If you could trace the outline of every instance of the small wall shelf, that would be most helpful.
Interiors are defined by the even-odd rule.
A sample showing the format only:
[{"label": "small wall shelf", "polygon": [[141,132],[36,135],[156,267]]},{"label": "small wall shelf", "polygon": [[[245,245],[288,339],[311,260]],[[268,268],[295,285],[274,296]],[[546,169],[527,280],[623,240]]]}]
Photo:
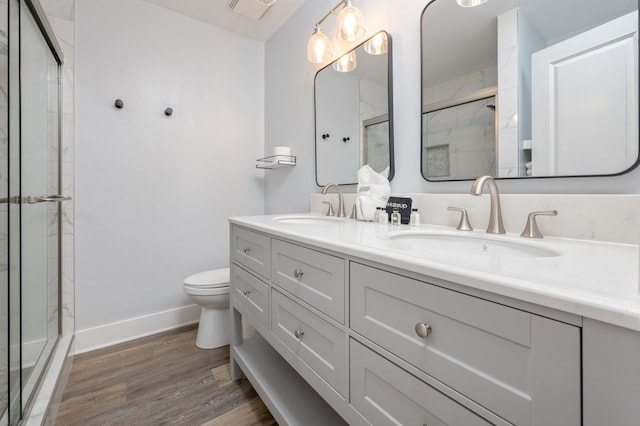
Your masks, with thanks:
[{"label": "small wall shelf", "polygon": [[263,169],[271,169],[296,165],[296,156],[278,155],[274,155],[257,160],[256,168]]}]

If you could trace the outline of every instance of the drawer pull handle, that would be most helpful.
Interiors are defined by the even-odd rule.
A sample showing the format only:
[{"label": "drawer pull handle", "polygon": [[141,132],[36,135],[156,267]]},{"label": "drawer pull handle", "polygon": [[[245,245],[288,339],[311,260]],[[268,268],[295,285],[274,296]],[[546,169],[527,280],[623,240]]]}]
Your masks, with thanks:
[{"label": "drawer pull handle", "polygon": [[304,334],[304,330],[302,329],[296,329],[294,332],[294,334],[297,339],[301,339],[302,338]]},{"label": "drawer pull handle", "polygon": [[299,269],[295,269],[294,272],[294,277],[297,278],[301,278],[303,275],[303,270]]},{"label": "drawer pull handle", "polygon": [[251,249],[249,248],[251,247],[245,247],[244,246],[243,251],[245,255],[248,254]]},{"label": "drawer pull handle", "polygon": [[425,323],[417,323],[415,326],[415,330],[417,335],[422,338],[426,338],[429,337],[432,331],[432,327],[429,325]]},{"label": "drawer pull handle", "polygon": [[242,291],[242,293],[245,297],[249,295],[252,292],[249,290],[244,290],[246,291]]}]

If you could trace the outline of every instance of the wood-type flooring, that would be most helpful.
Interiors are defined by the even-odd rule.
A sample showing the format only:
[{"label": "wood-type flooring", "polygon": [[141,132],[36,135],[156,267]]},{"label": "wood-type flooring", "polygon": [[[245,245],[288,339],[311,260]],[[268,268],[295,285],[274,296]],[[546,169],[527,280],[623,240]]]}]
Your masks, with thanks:
[{"label": "wood-type flooring", "polygon": [[231,382],[229,375],[229,346],[217,349],[205,350],[195,347],[196,327],[189,326],[75,356],[66,386],[59,404],[51,410],[55,415],[47,423],[61,426],[150,425],[229,426],[276,425],[275,421],[245,377],[237,382]]}]

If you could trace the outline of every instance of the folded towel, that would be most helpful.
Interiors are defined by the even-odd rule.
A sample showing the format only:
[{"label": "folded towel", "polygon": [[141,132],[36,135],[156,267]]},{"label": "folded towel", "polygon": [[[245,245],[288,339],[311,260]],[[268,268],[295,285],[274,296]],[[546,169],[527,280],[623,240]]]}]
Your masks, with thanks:
[{"label": "folded towel", "polygon": [[381,173],[376,173],[370,166],[366,165],[357,172],[358,180],[356,206],[358,213],[358,220],[373,221],[375,217],[376,208],[385,206],[390,194],[390,185],[387,177],[389,172],[388,168]]}]

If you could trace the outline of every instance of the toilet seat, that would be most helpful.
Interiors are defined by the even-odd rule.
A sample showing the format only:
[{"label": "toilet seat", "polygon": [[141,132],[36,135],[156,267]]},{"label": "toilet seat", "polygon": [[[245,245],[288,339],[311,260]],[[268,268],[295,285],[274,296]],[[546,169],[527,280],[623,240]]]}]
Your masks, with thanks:
[{"label": "toilet seat", "polygon": [[185,288],[198,289],[210,289],[222,287],[229,287],[230,277],[230,268],[222,268],[201,272],[187,277],[184,281]]},{"label": "toilet seat", "polygon": [[230,285],[208,286],[192,286],[184,284],[183,289],[185,294],[196,296],[216,296],[228,294],[230,293]]}]

